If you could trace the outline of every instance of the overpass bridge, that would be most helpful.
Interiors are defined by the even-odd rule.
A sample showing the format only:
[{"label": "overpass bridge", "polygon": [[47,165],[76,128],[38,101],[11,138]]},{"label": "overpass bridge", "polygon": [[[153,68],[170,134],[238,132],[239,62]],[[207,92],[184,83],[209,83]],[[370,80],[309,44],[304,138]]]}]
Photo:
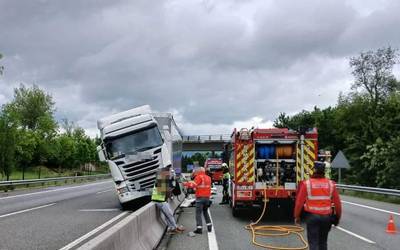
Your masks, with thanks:
[{"label": "overpass bridge", "polygon": [[218,151],[222,151],[224,147],[224,144],[228,143],[230,140],[230,134],[219,134],[215,135],[186,135],[182,136],[183,142],[183,151],[209,151],[213,152]]}]

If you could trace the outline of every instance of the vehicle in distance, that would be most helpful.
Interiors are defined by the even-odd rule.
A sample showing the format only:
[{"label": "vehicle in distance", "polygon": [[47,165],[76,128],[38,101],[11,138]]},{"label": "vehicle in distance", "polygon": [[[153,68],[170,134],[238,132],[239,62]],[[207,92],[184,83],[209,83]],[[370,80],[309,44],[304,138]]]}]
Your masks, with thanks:
[{"label": "vehicle in distance", "polygon": [[207,158],[204,164],[205,169],[209,174],[213,182],[221,183],[222,181],[223,176],[222,163],[222,159],[210,158],[208,160]]}]

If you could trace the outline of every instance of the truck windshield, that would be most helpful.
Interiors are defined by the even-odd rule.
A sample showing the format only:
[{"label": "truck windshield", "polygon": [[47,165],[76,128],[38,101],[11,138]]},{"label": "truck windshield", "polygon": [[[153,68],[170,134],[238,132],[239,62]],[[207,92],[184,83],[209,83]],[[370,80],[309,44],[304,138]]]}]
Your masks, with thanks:
[{"label": "truck windshield", "polygon": [[152,127],[149,127],[117,138],[111,139],[106,142],[106,147],[109,158],[112,159],[123,157],[127,154],[137,152],[143,151],[160,146],[163,143],[162,138],[158,129],[156,125]]}]

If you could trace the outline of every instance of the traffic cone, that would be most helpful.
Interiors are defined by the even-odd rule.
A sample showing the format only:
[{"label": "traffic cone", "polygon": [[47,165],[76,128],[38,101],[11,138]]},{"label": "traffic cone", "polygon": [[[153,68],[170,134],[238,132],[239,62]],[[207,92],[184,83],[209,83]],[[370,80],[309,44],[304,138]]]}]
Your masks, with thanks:
[{"label": "traffic cone", "polygon": [[386,231],[387,233],[391,233],[392,234],[397,233],[396,228],[393,217],[393,215],[390,215],[389,221],[387,227]]}]

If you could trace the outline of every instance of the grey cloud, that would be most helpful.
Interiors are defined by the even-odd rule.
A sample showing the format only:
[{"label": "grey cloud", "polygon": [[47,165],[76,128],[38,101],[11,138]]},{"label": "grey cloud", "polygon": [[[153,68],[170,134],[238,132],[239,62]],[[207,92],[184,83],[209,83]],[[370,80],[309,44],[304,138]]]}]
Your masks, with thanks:
[{"label": "grey cloud", "polygon": [[8,90],[0,95],[0,103],[10,99],[11,88],[21,82],[38,84],[53,93],[58,106],[57,117],[67,117],[78,122],[88,129],[94,127],[96,119],[107,114],[142,104],[149,104],[159,111],[177,110],[186,124],[231,124],[256,117],[271,121],[281,112],[292,113],[315,105],[326,106],[335,104],[339,91],[345,91],[349,88],[351,79],[347,63],[348,58],[362,50],[389,45],[400,48],[400,34],[396,32],[399,16],[400,5],[393,0],[376,9],[373,5],[367,15],[361,15],[353,1],[263,1],[104,1],[0,1],[0,22],[2,26],[0,33],[0,51],[7,57],[3,60],[7,73],[0,80],[0,89]]}]

